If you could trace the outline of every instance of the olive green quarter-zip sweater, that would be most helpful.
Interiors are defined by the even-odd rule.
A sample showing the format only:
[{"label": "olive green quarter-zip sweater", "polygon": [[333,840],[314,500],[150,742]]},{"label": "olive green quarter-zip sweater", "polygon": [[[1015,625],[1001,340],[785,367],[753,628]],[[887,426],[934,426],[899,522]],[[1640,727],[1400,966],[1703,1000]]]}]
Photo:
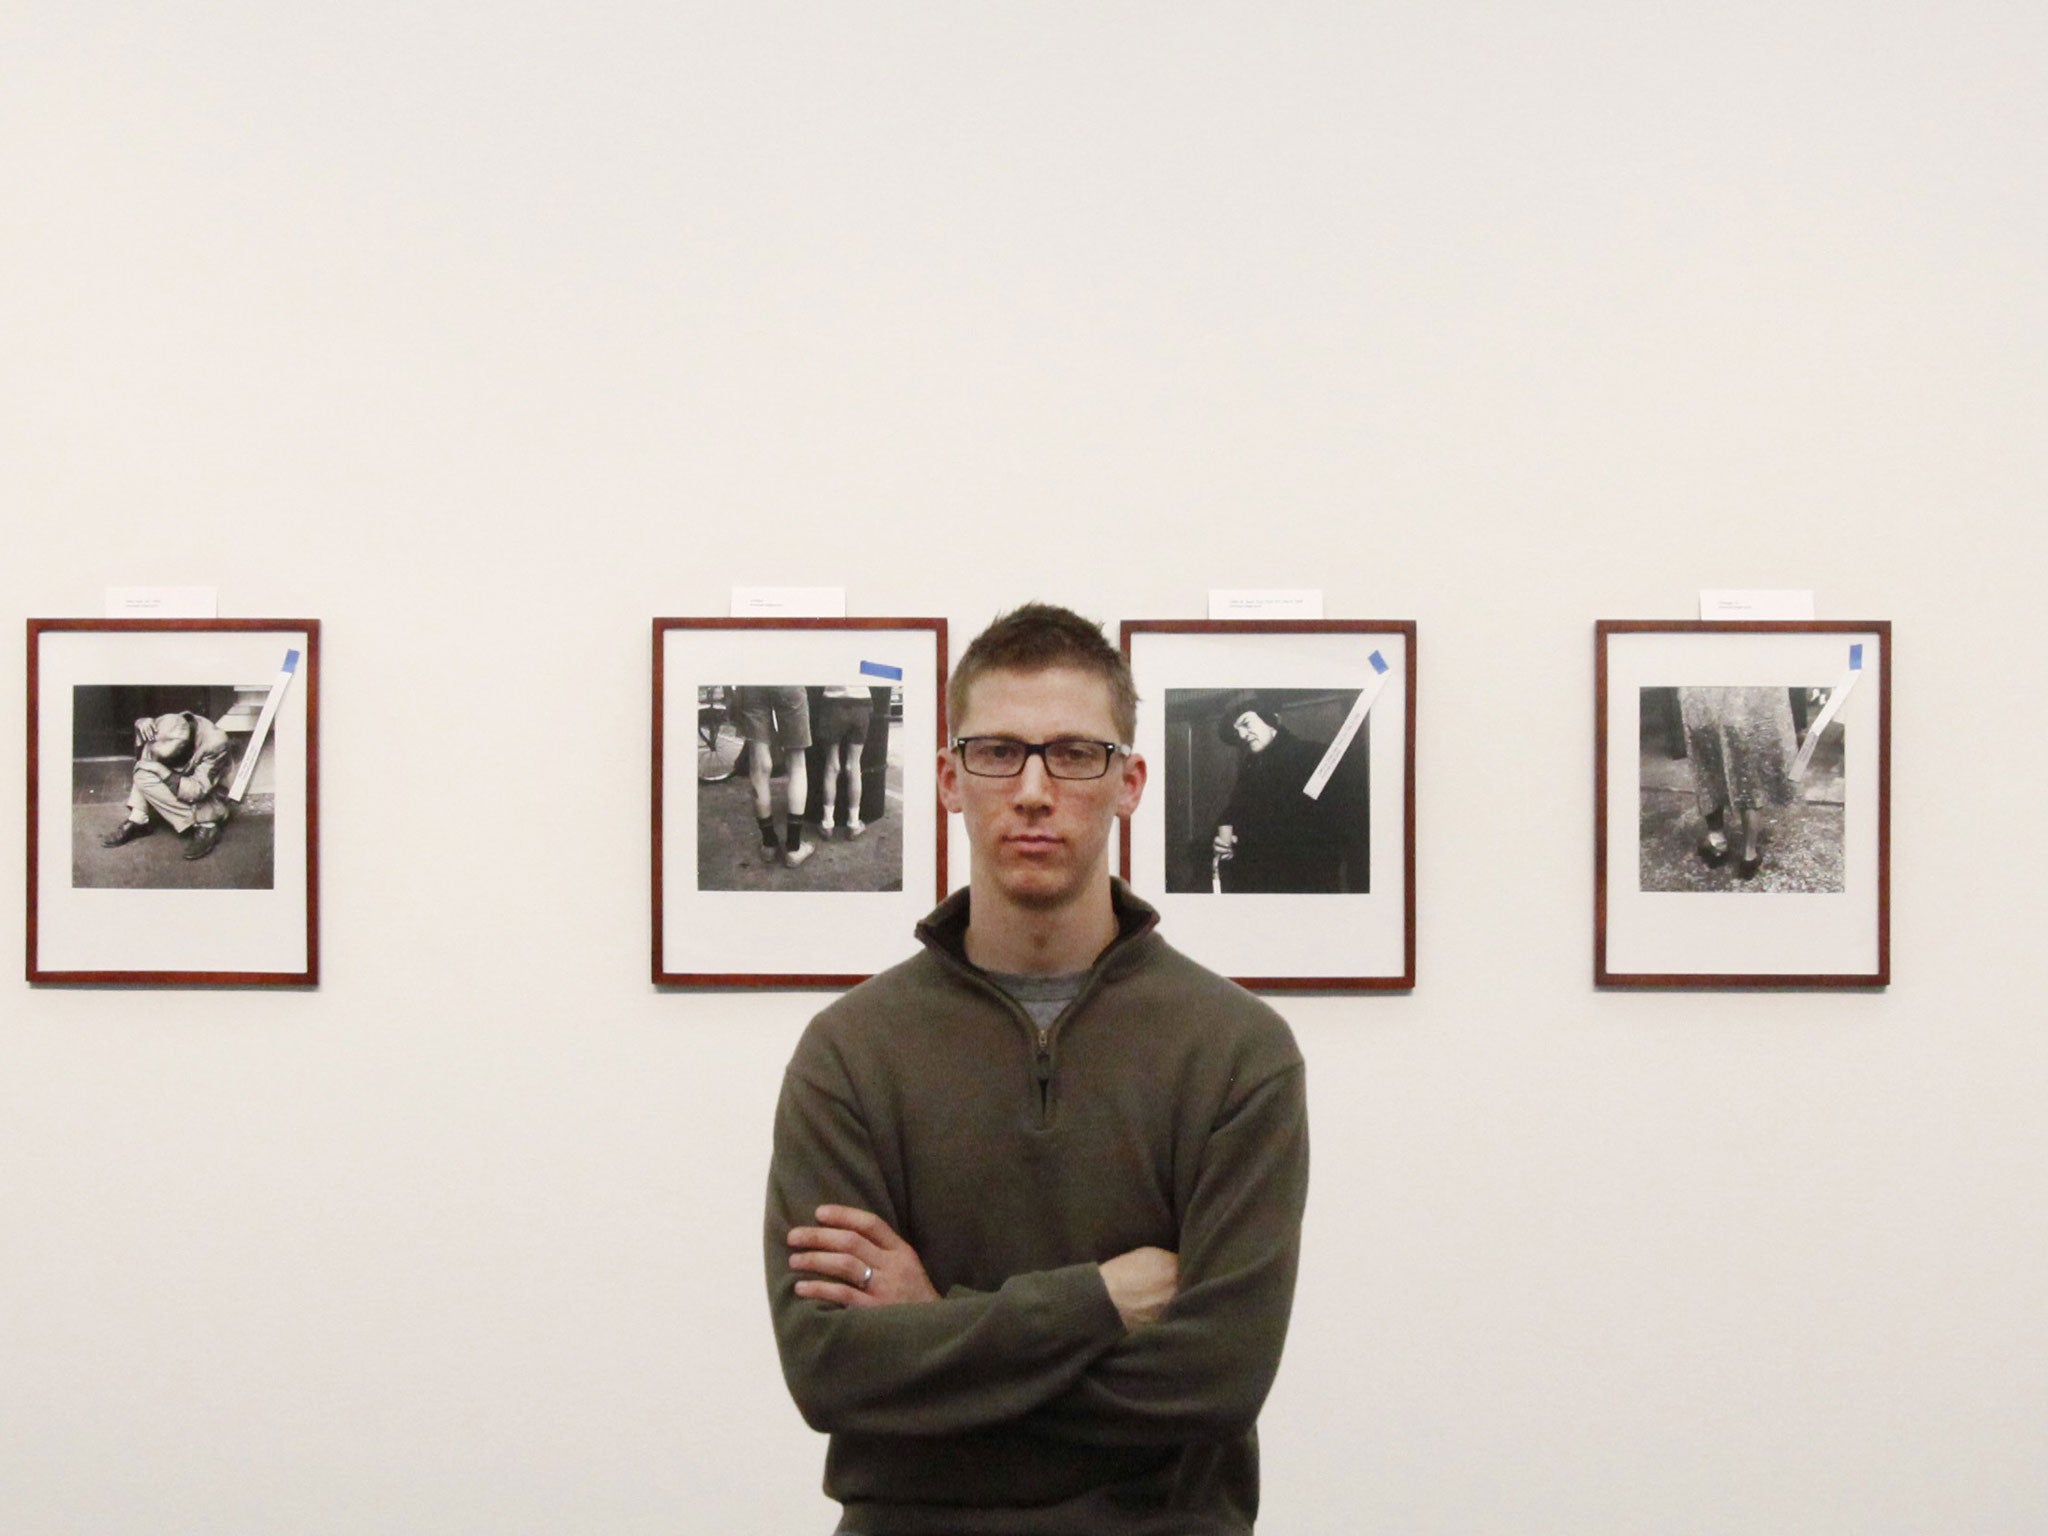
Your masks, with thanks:
[{"label": "olive green quarter-zip sweater", "polygon": [[[824,1488],[845,1506],[844,1531],[890,1536],[1190,1536],[1251,1530],[1259,1496],[1255,1421],[1278,1366],[1291,1302],[1308,1169],[1302,1061],[1284,1021],[1260,1000],[1174,951],[1156,932],[1157,913],[1117,883],[1119,934],[1042,1040],[1027,1014],[964,957],[969,896],[957,892],[917,929],[924,951],[845,994],[811,1022],[788,1067],[778,1108],[764,1234],[771,1305],[786,1381],[807,1422],[830,1435]],[[785,1236],[827,1202],[873,1210],[917,1250],[941,1301],[847,1310],[796,1298]],[[1179,1254],[1180,1290],[1160,1321],[1127,1332],[1096,1269],[1101,1260],[1150,1244]]]}]

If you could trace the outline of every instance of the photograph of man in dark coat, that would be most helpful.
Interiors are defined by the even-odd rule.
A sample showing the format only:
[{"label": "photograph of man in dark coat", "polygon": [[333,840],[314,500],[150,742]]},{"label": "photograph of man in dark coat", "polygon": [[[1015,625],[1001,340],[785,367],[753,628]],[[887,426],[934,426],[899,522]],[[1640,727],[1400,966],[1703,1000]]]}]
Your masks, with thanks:
[{"label": "photograph of man in dark coat", "polygon": [[1338,824],[1335,807],[1322,796],[1311,797],[1305,791],[1327,748],[1294,736],[1271,707],[1253,705],[1218,723],[1218,739],[1241,750],[1237,779],[1212,843],[1225,891],[1307,893],[1340,891],[1345,829]]}]

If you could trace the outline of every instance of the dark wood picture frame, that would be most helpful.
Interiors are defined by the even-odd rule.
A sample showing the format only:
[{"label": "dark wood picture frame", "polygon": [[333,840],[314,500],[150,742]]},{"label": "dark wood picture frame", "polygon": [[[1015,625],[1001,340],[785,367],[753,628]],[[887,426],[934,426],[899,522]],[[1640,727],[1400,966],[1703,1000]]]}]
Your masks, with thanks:
[{"label": "dark wood picture frame", "polygon": [[[779,618],[658,617],[652,623],[651,870],[651,975],[654,986],[669,988],[833,988],[851,986],[907,953],[914,921],[947,895],[947,819],[936,792],[936,758],[946,741],[947,621],[935,617]],[[904,817],[906,830],[917,798],[928,798],[932,819],[931,901],[918,894],[923,870],[910,868],[908,858],[903,874],[904,922],[891,929],[885,946],[877,945],[871,970],[820,969],[797,965],[787,969],[722,969],[674,964],[666,952],[670,877],[667,737],[673,712],[667,696],[669,639],[672,635],[715,632],[746,635],[785,635],[915,633],[929,638],[935,660],[928,703],[934,726],[929,760],[917,760],[918,746],[906,737],[903,743]],[[900,682],[907,692],[921,683],[906,671]],[[911,782],[929,786],[929,795],[912,797]],[[688,894],[694,900],[708,899],[693,887]]]},{"label": "dark wood picture frame", "polygon": [[[1398,962],[1381,969],[1305,974],[1256,968],[1231,977],[1241,985],[1260,991],[1335,992],[1409,991],[1416,985],[1416,812],[1417,626],[1414,620],[1125,620],[1120,627],[1120,648],[1133,667],[1142,694],[1147,687],[1146,668],[1134,653],[1134,643],[1147,637],[1228,636],[1255,643],[1261,639],[1316,636],[1387,637],[1399,643],[1402,723],[1399,734],[1401,843],[1396,867],[1401,871],[1397,942],[1382,947],[1398,949]],[[1128,880],[1133,867],[1133,833],[1129,819],[1119,829],[1119,862]],[[1354,894],[1308,894],[1285,898],[1291,901],[1355,900]],[[1394,744],[1370,735],[1370,753],[1375,764]],[[1158,794],[1163,828],[1165,788],[1157,769],[1147,800]],[[1144,704],[1164,722],[1166,699],[1146,696]],[[1381,857],[1375,849],[1369,860],[1374,871],[1382,868]],[[1385,717],[1377,700],[1372,706],[1374,718]],[[1151,901],[1159,894],[1140,888],[1139,893]],[[1140,803],[1139,818],[1148,815],[1148,804]],[[1381,802],[1376,790],[1371,797],[1374,807]],[[1141,734],[1149,731],[1141,714]]]},{"label": "dark wood picture frame", "polygon": [[[1754,621],[1600,620],[1595,627],[1594,982],[1602,988],[1755,989],[1874,989],[1890,984],[1889,886],[1890,878],[1891,626],[1889,621]],[[1610,761],[1616,749],[1627,750],[1612,734],[1624,724],[1638,733],[1637,755],[1645,728],[1641,714],[1623,715],[1610,699],[1611,686],[1627,686],[1615,652],[1635,636],[1757,637],[1838,637],[1854,646],[1874,644],[1874,693],[1876,718],[1859,726],[1861,737],[1875,751],[1845,752],[1856,778],[1845,775],[1842,890],[1818,894],[1757,892],[1732,898],[1746,903],[1777,900],[1778,908],[1756,908],[1776,927],[1797,923],[1820,910],[1782,904],[1858,897],[1869,907],[1875,932],[1864,935],[1874,962],[1868,969],[1832,968],[1805,970],[1750,966],[1721,970],[1667,966],[1639,969],[1615,962],[1615,903],[1624,894],[1613,866],[1624,850],[1616,844],[1622,810],[1610,804]],[[1856,838],[1847,829],[1847,806],[1857,778],[1869,785],[1874,831]],[[1641,694],[1688,686],[1713,687],[1708,678],[1688,683],[1659,675],[1659,682],[1638,687],[1638,708],[1646,708]],[[1866,896],[1853,880],[1858,848],[1868,848],[1873,885]],[[1837,679],[1790,675],[1744,688],[1797,688]],[[1793,727],[1798,744],[1829,722],[1817,718]],[[1818,662],[1783,663],[1801,673],[1818,671]],[[1857,773],[1853,762],[1860,755],[1872,759],[1871,768]],[[1657,901],[1692,900],[1660,890]],[[1847,715],[1858,701],[1852,693],[1840,706]],[[1862,930],[1854,908],[1844,908],[1847,918]],[[1630,846],[1644,862],[1652,858],[1632,841]],[[1631,820],[1646,820],[1649,812],[1637,810]],[[1751,665],[1745,677],[1759,676]],[[1638,777],[1637,800],[1644,800]]]},{"label": "dark wood picture frame", "polygon": [[[31,619],[27,621],[26,930],[26,980],[35,985],[129,985],[153,987],[312,987],[319,982],[319,693],[322,684],[318,619]],[[117,966],[57,967],[43,963],[44,941],[53,927],[41,891],[45,847],[42,830],[43,666],[48,638],[70,634],[167,635],[255,634],[303,637],[303,649],[290,685],[302,698],[304,727],[303,832],[304,895],[303,964],[295,968],[274,969],[126,967]]]}]

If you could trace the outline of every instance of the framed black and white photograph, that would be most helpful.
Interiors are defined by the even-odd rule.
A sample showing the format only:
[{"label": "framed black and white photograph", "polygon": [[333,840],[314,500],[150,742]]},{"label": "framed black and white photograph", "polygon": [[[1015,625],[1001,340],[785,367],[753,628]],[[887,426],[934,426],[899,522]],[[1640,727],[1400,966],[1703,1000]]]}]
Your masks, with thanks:
[{"label": "framed black and white photograph", "polygon": [[654,620],[653,809],[653,973],[656,984],[698,986],[848,985],[901,957],[914,925],[945,893],[945,823],[936,792],[936,756],[943,742],[946,639],[943,619],[662,619]]},{"label": "framed black and white photograph", "polygon": [[1596,627],[1596,983],[1608,986],[1882,986],[1889,980],[1889,623],[1602,621]]},{"label": "framed black and white photograph", "polygon": [[1137,749],[1151,767],[1145,798],[1120,835],[1123,874],[1138,893],[1159,907],[1176,942],[1247,986],[1269,989],[1400,989],[1414,986],[1414,795],[1415,627],[1412,621],[1133,621],[1120,628],[1141,701]]},{"label": "framed black and white photograph", "polygon": [[31,982],[175,985],[311,985],[317,981],[317,817],[318,621],[309,620],[30,620],[28,628],[28,978]]}]

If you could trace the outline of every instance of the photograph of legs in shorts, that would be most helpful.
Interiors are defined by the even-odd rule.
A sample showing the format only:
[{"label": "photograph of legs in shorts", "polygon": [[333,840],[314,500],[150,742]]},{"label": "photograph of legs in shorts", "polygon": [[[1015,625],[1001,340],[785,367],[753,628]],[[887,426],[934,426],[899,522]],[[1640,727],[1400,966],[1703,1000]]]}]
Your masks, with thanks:
[{"label": "photograph of legs in shorts", "polygon": [[700,737],[717,772],[700,775],[698,789],[698,886],[699,890],[818,891],[898,891],[902,889],[900,706],[892,688],[828,684],[701,686],[698,691]]}]

